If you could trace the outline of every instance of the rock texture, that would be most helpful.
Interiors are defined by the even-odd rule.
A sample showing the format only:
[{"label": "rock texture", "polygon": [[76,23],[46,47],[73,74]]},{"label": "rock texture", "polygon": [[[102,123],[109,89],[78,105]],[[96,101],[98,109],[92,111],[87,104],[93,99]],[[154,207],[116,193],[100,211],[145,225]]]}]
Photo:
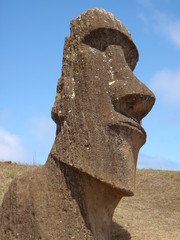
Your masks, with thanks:
[{"label": "rock texture", "polygon": [[146,116],[153,106],[155,98],[152,92],[134,76],[133,71],[138,60],[138,53],[130,34],[120,21],[111,14],[99,9],[91,9],[71,22],[71,35],[65,39],[62,74],[58,82],[56,99],[52,111],[52,117],[57,125],[56,138],[45,166],[13,181],[4,199],[0,213],[0,238],[5,240],[14,239],[24,240],[35,239],[52,240],[61,239],[82,239],[105,240],[111,239],[111,226],[114,210],[120,200],[124,196],[132,196],[134,189],[137,158],[139,149],[145,143],[146,134],[141,125],[141,119]]}]

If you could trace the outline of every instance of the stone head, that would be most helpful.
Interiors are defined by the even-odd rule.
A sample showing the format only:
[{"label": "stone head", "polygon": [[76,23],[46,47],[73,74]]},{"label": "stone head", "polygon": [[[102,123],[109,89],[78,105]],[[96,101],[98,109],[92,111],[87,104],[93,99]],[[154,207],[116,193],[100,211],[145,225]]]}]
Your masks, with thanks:
[{"label": "stone head", "polygon": [[129,32],[122,23],[111,14],[99,9],[92,9],[81,15],[76,19],[71,22],[71,35],[65,39],[63,59],[62,75],[58,82],[56,99],[52,111],[52,118],[56,122],[57,126],[56,138],[51,153],[53,157],[77,170],[85,173],[96,179],[101,181],[116,189],[125,195],[132,195],[134,190],[135,177],[138,153],[140,148],[145,142],[146,138],[146,134],[141,125],[142,118],[146,116],[151,109],[155,101],[154,94],[132,74],[138,60],[138,52]]}]

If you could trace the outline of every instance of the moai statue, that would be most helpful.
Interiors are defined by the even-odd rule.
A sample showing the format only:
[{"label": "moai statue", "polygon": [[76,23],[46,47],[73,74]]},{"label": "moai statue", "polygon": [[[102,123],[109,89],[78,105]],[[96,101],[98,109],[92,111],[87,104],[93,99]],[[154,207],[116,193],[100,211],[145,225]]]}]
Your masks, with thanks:
[{"label": "moai statue", "polygon": [[1,210],[0,225],[0,239],[8,240],[12,239],[27,240],[32,239],[55,240],[62,239],[67,240],[71,239],[106,240],[111,239],[111,226],[113,213],[121,198],[125,196],[132,196],[134,191],[137,160],[139,150],[146,140],[146,134],[141,125],[142,118],[146,116],[151,109],[155,101],[155,96],[149,89],[134,76],[133,71],[138,60],[138,52],[130,34],[122,23],[111,14],[101,9],[91,9],[71,22],[71,35],[65,39],[62,74],[58,82],[56,99],[52,111],[52,117],[57,125],[56,138],[45,166],[40,168],[35,171],[13,181],[4,198]]}]

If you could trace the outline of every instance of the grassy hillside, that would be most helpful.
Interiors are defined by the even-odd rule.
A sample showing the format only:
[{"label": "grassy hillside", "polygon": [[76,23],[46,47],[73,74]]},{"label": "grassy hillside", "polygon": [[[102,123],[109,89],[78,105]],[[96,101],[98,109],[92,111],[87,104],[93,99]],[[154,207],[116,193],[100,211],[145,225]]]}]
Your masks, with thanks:
[{"label": "grassy hillside", "polygon": [[0,205],[1,205],[3,198],[4,193],[7,191],[10,184],[12,180],[16,178],[16,177],[21,175],[26,171],[29,169],[33,169],[37,167],[36,166],[24,165],[16,164],[9,162],[0,162]]},{"label": "grassy hillside", "polygon": [[[127,237],[122,239],[128,240],[128,239],[139,240],[180,240],[180,172],[169,171],[149,170],[138,170],[137,172],[135,196],[128,198],[123,198],[118,206],[114,215],[114,219],[121,227],[127,231]],[[131,237],[128,238],[128,232],[131,233]],[[117,237],[116,239],[121,239]]]},{"label": "grassy hillside", "polygon": [[[113,227],[113,240],[131,240],[179,240],[180,238],[180,172],[152,170],[137,170],[136,187],[136,193],[134,197],[126,198],[122,199],[115,211]],[[35,166],[31,166],[7,163],[0,163],[0,203],[1,205],[4,193],[6,192],[11,181],[16,177],[29,169],[37,168]]]}]

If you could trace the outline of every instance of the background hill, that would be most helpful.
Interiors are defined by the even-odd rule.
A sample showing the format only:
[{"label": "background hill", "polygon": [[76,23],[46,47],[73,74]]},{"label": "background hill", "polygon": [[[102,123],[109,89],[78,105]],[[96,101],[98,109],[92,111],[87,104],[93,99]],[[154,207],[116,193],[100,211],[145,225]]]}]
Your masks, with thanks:
[{"label": "background hill", "polygon": [[[128,240],[179,240],[180,238],[180,172],[171,171],[149,170],[137,170],[136,187],[135,196],[128,198],[123,198],[116,209],[113,220],[113,240],[121,240],[119,239]],[[0,162],[0,204],[1,206],[4,194],[7,190],[9,185],[13,179],[27,171],[38,167],[37,166],[33,166],[14,164],[7,162]]]}]

